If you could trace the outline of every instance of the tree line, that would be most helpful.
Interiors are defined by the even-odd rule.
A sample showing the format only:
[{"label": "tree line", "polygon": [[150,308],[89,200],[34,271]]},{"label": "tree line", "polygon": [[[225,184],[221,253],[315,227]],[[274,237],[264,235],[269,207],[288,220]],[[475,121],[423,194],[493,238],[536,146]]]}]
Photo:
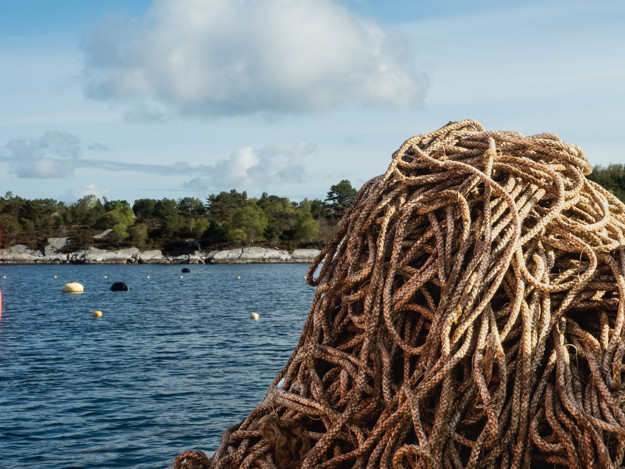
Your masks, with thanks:
[{"label": "tree line", "polygon": [[[135,246],[141,249],[159,249],[172,254],[193,251],[256,244],[289,248],[302,247],[319,247],[326,243],[336,231],[341,218],[353,201],[357,192],[348,179],[331,186],[324,200],[316,199],[294,202],[287,198],[264,193],[258,198],[236,190],[211,195],[205,200],[188,197],[177,199],[137,199],[131,206],[127,201],[100,199],[94,195],[89,195],[69,204],[49,198],[28,200],[7,192],[0,200],[0,247],[9,247],[15,244],[25,244],[34,249],[42,249],[47,243],[47,237],[70,237],[70,242],[65,249],[69,252],[94,246],[106,249]],[[625,164],[611,164],[606,167],[596,166],[588,178],[605,187],[625,203]],[[109,229],[107,236],[100,239],[93,236]]]},{"label": "tree line", "polygon": [[599,184],[614,194],[616,197],[625,202],[625,164],[611,164],[605,167],[599,165],[594,167],[592,172],[587,178]]},{"label": "tree line", "polygon": [[89,195],[69,204],[51,198],[28,200],[8,192],[0,200],[0,246],[5,248],[17,244],[25,244],[34,249],[42,249],[47,243],[47,237],[69,237],[70,242],[64,249],[69,252],[94,247],[109,249],[135,246],[141,249],[160,249],[169,254],[255,244],[288,248],[303,247],[318,247],[326,243],[336,231],[341,218],[355,198],[357,191],[347,179],[330,186],[326,199],[305,199],[297,203],[284,197],[264,193],[259,197],[249,197],[247,193],[234,190],[212,194],[205,200],[189,197],[177,199],[136,199],[132,205],[126,201],[101,199],[94,195]]}]

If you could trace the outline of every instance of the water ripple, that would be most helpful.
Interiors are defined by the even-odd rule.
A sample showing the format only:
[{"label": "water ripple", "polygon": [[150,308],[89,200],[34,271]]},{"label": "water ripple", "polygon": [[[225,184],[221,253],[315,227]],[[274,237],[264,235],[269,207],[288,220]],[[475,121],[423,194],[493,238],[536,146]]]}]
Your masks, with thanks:
[{"label": "water ripple", "polygon": [[[0,288],[4,297],[0,329],[0,459],[4,467],[79,468],[166,468],[181,450],[200,449],[209,453],[217,447],[222,431],[241,420],[259,403],[273,378],[284,365],[299,339],[315,291],[304,282],[305,265],[195,266],[180,280],[180,266],[0,266]],[[83,284],[86,291],[81,295],[61,294],[62,284],[75,280]],[[109,292],[111,283],[121,280],[130,286],[129,292]],[[249,320],[251,311],[260,314],[260,321]],[[103,318],[91,317],[94,310],[102,310]]]}]

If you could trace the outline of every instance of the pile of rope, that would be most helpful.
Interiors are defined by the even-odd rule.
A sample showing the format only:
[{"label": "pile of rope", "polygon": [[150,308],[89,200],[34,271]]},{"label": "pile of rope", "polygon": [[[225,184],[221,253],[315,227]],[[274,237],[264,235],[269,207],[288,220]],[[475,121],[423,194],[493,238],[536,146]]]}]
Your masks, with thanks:
[{"label": "pile of rope", "polygon": [[209,464],[211,468],[336,468],[619,467],[625,457],[625,387],[623,381],[625,346],[625,206],[606,190],[585,178],[592,170],[580,149],[549,133],[527,137],[513,132],[485,131],[477,121],[451,123],[437,131],[408,139],[395,154],[386,173],[365,183],[334,237],[311,266],[308,279],[317,289],[300,341],[283,370],[275,379],[262,403],[241,423],[226,431]]}]

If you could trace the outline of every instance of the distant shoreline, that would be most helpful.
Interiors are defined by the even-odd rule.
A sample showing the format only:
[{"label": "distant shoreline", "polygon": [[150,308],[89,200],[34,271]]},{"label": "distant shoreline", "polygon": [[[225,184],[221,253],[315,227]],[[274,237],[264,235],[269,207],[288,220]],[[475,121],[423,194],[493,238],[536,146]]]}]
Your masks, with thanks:
[{"label": "distant shoreline", "polygon": [[24,245],[16,245],[9,248],[0,250],[0,265],[39,265],[114,264],[260,264],[301,263],[311,263],[320,252],[316,249],[296,249],[292,251],[281,250],[272,248],[248,247],[225,250],[218,250],[207,252],[196,251],[190,254],[175,256],[163,255],[160,250],[148,250],[142,251],[137,248],[128,248],[111,251],[95,248],[69,253],[64,253],[49,245],[43,250],[32,250]]}]

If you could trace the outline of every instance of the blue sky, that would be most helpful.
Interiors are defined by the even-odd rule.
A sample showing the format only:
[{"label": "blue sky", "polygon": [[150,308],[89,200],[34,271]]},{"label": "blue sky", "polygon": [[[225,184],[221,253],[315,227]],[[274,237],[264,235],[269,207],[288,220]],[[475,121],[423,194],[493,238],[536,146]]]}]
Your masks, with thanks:
[{"label": "blue sky", "polygon": [[26,198],[50,197],[70,202],[91,193],[113,199],[201,197],[234,188],[256,195],[266,192],[295,199],[324,198],[331,185],[347,177],[356,187],[385,170],[395,149],[408,137],[440,128],[450,120],[477,119],[489,130],[515,130],[527,135],[549,131],[582,148],[592,165],[625,162],[622,144],[625,134],[625,3],[619,0],[497,2],[365,0],[0,0],[0,194],[9,191]]}]

